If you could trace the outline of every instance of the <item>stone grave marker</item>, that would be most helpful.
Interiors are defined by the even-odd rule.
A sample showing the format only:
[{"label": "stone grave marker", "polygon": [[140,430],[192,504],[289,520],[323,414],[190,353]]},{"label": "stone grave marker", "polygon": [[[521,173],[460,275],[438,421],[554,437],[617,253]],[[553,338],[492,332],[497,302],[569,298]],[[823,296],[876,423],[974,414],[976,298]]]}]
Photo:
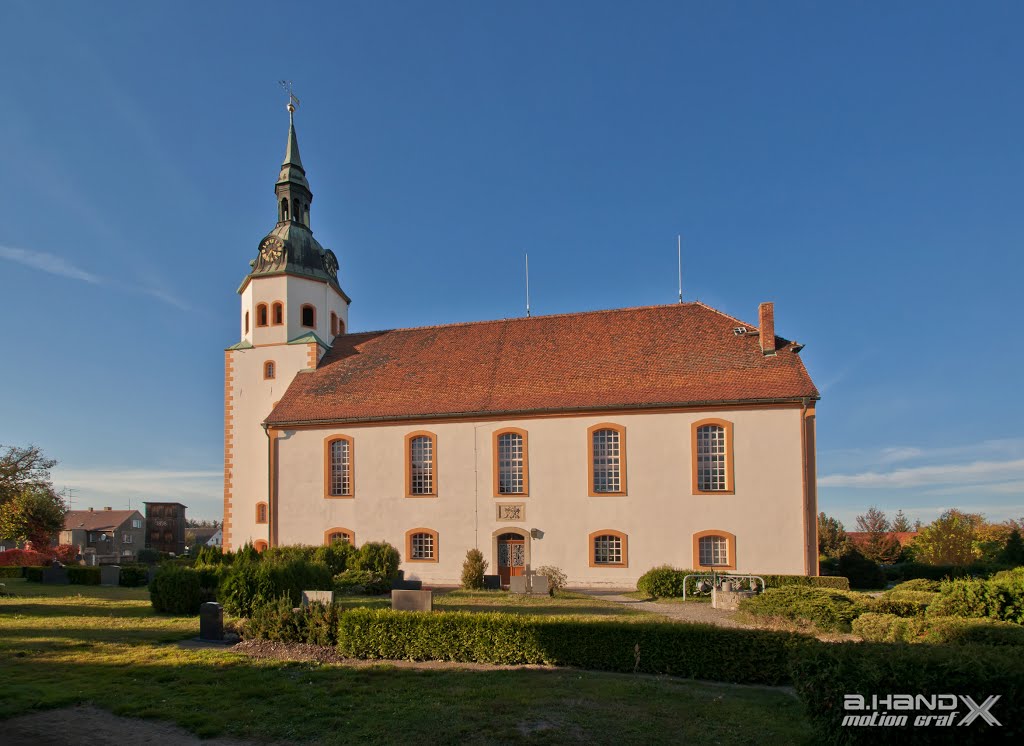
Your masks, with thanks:
[{"label": "stone grave marker", "polygon": [[534,575],[531,579],[531,584],[530,593],[534,595],[549,595],[549,581],[547,577],[542,575]]},{"label": "stone grave marker", "polygon": [[120,567],[115,565],[106,565],[100,567],[100,586],[119,586],[120,571]]},{"label": "stone grave marker", "polygon": [[63,566],[51,565],[43,569],[42,574],[42,582],[45,584],[69,584],[67,570]]},{"label": "stone grave marker", "polygon": [[529,592],[529,579],[527,575],[510,576],[509,591],[510,593],[525,594]]},{"label": "stone grave marker", "polygon": [[334,600],[334,591],[312,590],[310,591],[302,591],[302,597],[301,606],[306,606],[313,602],[318,602],[329,606],[333,604]]},{"label": "stone grave marker", "polygon": [[392,590],[391,595],[391,606],[393,610],[406,611],[433,611],[432,591],[428,590]]},{"label": "stone grave marker", "polygon": [[222,642],[224,638],[223,609],[219,603],[213,602],[206,602],[201,605],[200,614],[200,640]]},{"label": "stone grave marker", "polygon": [[500,575],[490,575],[484,574],[484,589],[489,590],[500,590]]}]

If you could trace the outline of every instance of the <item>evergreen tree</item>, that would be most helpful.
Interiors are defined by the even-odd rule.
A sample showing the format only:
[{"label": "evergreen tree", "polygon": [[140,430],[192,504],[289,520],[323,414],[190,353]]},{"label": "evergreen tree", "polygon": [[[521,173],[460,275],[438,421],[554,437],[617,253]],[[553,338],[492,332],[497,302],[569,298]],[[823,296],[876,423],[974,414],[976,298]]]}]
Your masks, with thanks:
[{"label": "evergreen tree", "polygon": [[868,535],[866,541],[858,547],[861,553],[868,559],[877,563],[892,563],[898,559],[901,547],[898,541],[891,533],[891,526],[886,514],[875,506],[871,506],[865,514],[857,516],[857,526],[859,531]]},{"label": "evergreen tree", "polygon": [[838,557],[845,553],[848,547],[848,538],[842,523],[836,519],[828,516],[824,512],[820,512],[817,520],[818,528],[818,536],[819,554],[825,557],[832,558]]},{"label": "evergreen tree", "polygon": [[909,521],[901,509],[899,509],[892,522],[891,530],[894,532],[911,532],[911,526]]},{"label": "evergreen tree", "polygon": [[998,556],[998,561],[1003,564],[1015,567],[1024,566],[1024,541],[1019,530],[1013,529],[1008,536],[1006,544]]}]

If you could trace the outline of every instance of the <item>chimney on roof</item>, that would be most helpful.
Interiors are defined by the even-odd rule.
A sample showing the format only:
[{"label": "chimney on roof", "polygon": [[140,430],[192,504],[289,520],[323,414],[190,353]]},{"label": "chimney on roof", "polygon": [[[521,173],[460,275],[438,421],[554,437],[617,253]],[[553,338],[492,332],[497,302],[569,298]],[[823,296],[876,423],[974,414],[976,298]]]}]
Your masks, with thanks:
[{"label": "chimney on roof", "polygon": [[776,345],[774,327],[774,305],[771,301],[759,304],[759,314],[760,346],[763,354],[774,354]]},{"label": "chimney on roof", "polygon": [[104,511],[111,511],[112,509],[111,507],[107,506],[105,506],[104,509]]},{"label": "chimney on roof", "polygon": [[94,508],[90,507],[88,508],[88,512],[94,512]]}]

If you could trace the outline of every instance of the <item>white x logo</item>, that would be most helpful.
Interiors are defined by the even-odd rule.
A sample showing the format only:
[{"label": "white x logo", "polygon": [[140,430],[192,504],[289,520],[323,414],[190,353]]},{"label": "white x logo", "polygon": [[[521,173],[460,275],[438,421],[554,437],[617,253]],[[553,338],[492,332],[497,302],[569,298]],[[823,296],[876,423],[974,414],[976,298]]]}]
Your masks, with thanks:
[{"label": "white x logo", "polygon": [[999,726],[1002,724],[988,711],[1002,695],[991,695],[980,705],[975,702],[970,696],[964,695],[960,695],[961,700],[972,710],[964,716],[958,724],[958,726],[962,726],[970,724],[979,716],[987,723],[991,726]]}]

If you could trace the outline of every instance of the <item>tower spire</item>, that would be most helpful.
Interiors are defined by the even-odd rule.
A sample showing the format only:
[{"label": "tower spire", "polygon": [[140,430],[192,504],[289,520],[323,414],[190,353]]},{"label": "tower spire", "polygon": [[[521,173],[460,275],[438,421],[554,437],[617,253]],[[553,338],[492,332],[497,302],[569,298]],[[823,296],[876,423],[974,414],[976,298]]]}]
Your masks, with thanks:
[{"label": "tower spire", "polygon": [[289,127],[285,155],[275,187],[279,208],[278,223],[296,224],[308,228],[310,207],[312,200],[312,195],[301,160],[294,121],[294,114],[299,104],[299,99],[293,94],[291,81],[281,80],[280,84],[288,94],[287,110],[289,114]]}]

